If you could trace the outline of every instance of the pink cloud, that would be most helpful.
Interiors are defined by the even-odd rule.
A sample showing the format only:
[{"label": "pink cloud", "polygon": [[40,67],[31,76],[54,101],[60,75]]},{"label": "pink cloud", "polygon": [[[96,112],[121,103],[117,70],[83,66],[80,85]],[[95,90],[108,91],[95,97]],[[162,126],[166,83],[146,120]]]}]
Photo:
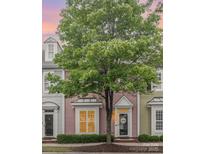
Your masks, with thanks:
[{"label": "pink cloud", "polygon": [[61,19],[60,15],[59,15],[61,10],[58,8],[54,8],[44,7],[43,10],[43,15],[41,16],[43,16],[42,20],[43,18],[43,22],[42,29],[43,35],[47,33],[53,33],[57,31],[57,27],[59,23],[60,18]]},{"label": "pink cloud", "polygon": [[42,29],[44,34],[45,33],[51,33],[56,31],[57,29],[57,25],[58,27],[57,23],[47,22],[43,22]]}]

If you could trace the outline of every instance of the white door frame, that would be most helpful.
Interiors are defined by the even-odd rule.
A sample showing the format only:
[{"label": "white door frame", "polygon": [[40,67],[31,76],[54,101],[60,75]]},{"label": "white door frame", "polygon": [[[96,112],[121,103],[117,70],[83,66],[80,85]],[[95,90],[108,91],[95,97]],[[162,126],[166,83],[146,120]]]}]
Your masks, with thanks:
[{"label": "white door frame", "polygon": [[[54,110],[53,112],[45,112],[45,110],[43,110],[43,128],[42,129],[43,133],[43,137],[56,137],[57,135],[57,131],[58,127],[57,123],[58,119],[57,118],[58,110]],[[45,115],[53,115],[53,136],[46,136],[45,131]]]},{"label": "white door frame", "polygon": [[[128,112],[118,112],[118,109],[120,109],[120,108],[116,108],[115,111],[116,116],[115,114],[116,118],[115,123],[115,137],[132,137],[132,108],[127,108],[128,110]],[[128,116],[128,135],[120,135],[119,120],[119,115],[122,114],[127,114]]]},{"label": "white door frame", "polygon": [[119,116],[118,109],[123,109],[121,108],[128,109],[128,112],[119,112],[122,113],[127,113],[128,115],[128,133],[127,137],[132,137],[132,109],[133,105],[126,96],[122,96],[118,102],[114,105],[115,109],[115,118],[116,116],[115,123],[115,137],[122,137],[119,134]]}]

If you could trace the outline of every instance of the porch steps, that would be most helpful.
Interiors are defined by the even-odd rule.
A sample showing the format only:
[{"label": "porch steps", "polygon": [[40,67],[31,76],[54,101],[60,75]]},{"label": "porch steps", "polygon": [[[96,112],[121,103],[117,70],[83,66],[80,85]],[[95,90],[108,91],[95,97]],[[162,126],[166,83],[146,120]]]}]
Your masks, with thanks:
[{"label": "porch steps", "polygon": [[115,137],[114,142],[121,143],[136,143],[137,141],[137,139],[135,138],[116,138]]},{"label": "porch steps", "polygon": [[57,143],[57,139],[55,138],[43,138],[42,141],[42,143]]}]

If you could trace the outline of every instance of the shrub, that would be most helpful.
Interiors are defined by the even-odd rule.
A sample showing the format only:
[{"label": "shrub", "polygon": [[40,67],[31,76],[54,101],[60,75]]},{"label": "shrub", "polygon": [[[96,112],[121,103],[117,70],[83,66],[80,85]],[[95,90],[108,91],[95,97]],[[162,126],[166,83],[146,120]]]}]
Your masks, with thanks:
[{"label": "shrub", "polygon": [[[99,135],[95,134],[91,134],[75,135],[69,135],[61,134],[57,136],[57,142],[60,143],[87,143],[102,142],[106,142],[106,134],[101,134]],[[112,135],[112,142],[114,138]]]},{"label": "shrub", "polygon": [[160,141],[163,141],[163,135],[160,136]]},{"label": "shrub", "polygon": [[138,140],[141,142],[149,142],[149,135],[145,134],[140,135],[138,136]]},{"label": "shrub", "polygon": [[156,142],[163,141],[163,136],[152,136],[145,134],[140,135],[138,136],[138,140],[141,142]]},{"label": "shrub", "polygon": [[160,141],[160,137],[158,136],[149,136],[149,141],[152,142],[159,142]]}]

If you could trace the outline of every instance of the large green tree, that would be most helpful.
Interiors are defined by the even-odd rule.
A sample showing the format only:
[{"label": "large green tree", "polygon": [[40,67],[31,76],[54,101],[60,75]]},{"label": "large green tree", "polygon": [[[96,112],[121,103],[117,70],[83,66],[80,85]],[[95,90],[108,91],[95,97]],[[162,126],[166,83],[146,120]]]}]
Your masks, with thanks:
[{"label": "large green tree", "polygon": [[145,7],[138,4],[136,0],[74,0],[70,1],[68,0],[66,4],[70,4],[61,12],[62,19],[59,25],[59,34],[64,44],[62,53],[57,54],[54,61],[59,67],[69,71],[67,76],[63,81],[60,77],[50,74],[49,74],[48,78],[51,82],[50,91],[52,93],[63,93],[68,97],[86,95],[90,93],[94,93],[99,95],[104,99],[106,108],[107,132],[107,143],[111,143],[111,122],[113,107],[113,97],[116,92],[146,92],[148,85],[152,82],[157,82],[156,75],[156,67],[162,64],[162,35],[161,30],[157,28],[159,17],[157,14],[153,13],[146,18],[141,15],[145,13]]}]

